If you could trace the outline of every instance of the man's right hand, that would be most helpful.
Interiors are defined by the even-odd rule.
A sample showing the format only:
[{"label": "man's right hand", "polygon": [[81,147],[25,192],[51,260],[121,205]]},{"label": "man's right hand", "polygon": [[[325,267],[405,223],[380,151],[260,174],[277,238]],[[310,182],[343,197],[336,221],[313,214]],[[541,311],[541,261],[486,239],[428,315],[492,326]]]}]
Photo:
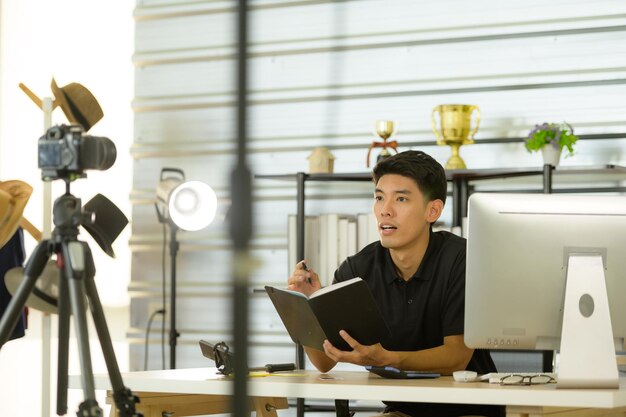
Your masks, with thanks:
[{"label": "man's right hand", "polygon": [[322,287],[318,276],[311,268],[305,269],[306,259],[296,264],[296,268],[288,279],[288,289],[290,290],[297,291],[309,296]]}]

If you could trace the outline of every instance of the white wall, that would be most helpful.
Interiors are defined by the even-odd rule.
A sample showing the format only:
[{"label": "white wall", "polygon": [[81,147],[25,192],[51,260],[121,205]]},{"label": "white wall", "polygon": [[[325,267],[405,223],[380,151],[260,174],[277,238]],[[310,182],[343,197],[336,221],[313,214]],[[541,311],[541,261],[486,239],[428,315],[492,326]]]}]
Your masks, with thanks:
[{"label": "white wall", "polygon": [[[115,165],[107,171],[87,171],[88,178],[72,182],[72,192],[86,202],[97,193],[103,193],[130,217],[129,195],[131,186],[131,161],[129,150],[132,139],[132,113],[133,75],[131,62],[133,47],[132,40],[133,32],[132,6],[125,2],[104,2],[69,0],[55,2],[3,0],[2,35],[0,70],[0,103],[2,110],[0,117],[0,178],[25,180],[35,188],[25,212],[27,218],[42,229],[42,190],[41,173],[37,166],[37,140],[43,133],[43,114],[17,86],[21,81],[41,97],[51,97],[50,83],[53,76],[60,87],[73,82],[81,83],[91,91],[98,100],[105,116],[88,133],[108,137],[116,143],[118,155]],[[96,247],[93,251],[98,269],[96,278],[103,301],[110,305],[127,305],[128,261],[127,242],[130,230],[129,226],[116,242],[119,257],[112,261]],[[68,123],[64,115],[58,107],[53,114],[53,124]],[[62,181],[55,181],[53,197],[57,197],[63,190]],[[88,234],[83,232],[80,237],[87,239]]]},{"label": "white wall", "polygon": [[[104,2],[100,1],[63,0],[51,2],[43,0],[2,0],[0,19],[0,180],[19,179],[33,185],[34,192],[25,210],[25,216],[41,230],[43,224],[42,201],[42,184],[37,163],[37,140],[43,133],[43,114],[17,86],[21,81],[41,97],[51,96],[50,83],[53,76],[61,87],[71,82],[81,83],[91,91],[98,100],[104,112],[104,118],[92,128],[89,134],[109,137],[116,143],[118,155],[115,165],[105,172],[88,172],[88,178],[72,183],[72,193],[83,199],[83,204],[98,192],[104,194],[130,217],[131,160],[129,150],[132,139],[132,120],[133,70],[131,62],[133,50],[133,2],[125,1]],[[40,415],[41,355],[40,329],[41,319],[38,313],[31,310],[30,327],[25,338],[7,343],[0,353],[0,414],[20,416]],[[128,226],[115,243],[116,259],[111,259],[102,252],[84,230],[79,237],[90,243],[97,269],[96,280],[100,296],[105,307],[121,367],[127,369],[127,351],[124,335],[128,325],[128,301],[129,263],[128,240],[131,232]],[[97,344],[92,347],[95,371],[104,373],[105,369]],[[71,394],[69,410],[72,415],[82,394],[76,390]],[[64,114],[57,108],[53,115],[53,124],[66,123]],[[53,184],[53,198],[62,193],[62,184]],[[36,242],[28,236],[25,243],[29,254]],[[55,388],[53,383],[51,415],[55,415]],[[72,361],[71,372],[78,373],[76,362]],[[57,339],[52,340],[54,352]],[[57,378],[53,367],[53,382]],[[71,357],[76,359],[75,348]]]}]

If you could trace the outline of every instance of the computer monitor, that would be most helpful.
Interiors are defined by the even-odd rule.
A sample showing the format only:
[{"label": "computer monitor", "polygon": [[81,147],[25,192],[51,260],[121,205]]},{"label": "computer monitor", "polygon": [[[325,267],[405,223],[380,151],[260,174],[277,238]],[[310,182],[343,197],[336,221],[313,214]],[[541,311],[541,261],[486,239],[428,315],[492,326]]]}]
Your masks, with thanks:
[{"label": "computer monitor", "polygon": [[615,352],[625,349],[626,333],[626,196],[475,193],[468,201],[468,238],[465,313],[465,342],[471,348],[509,349],[560,350],[558,384],[563,387],[616,387],[618,375]]}]

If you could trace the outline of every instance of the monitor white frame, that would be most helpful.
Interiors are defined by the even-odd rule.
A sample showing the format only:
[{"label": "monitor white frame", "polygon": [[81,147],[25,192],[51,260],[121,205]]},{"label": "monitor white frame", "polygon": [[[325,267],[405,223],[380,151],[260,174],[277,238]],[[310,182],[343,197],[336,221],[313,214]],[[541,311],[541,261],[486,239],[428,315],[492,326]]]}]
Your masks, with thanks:
[{"label": "monitor white frame", "polygon": [[[562,363],[559,370],[560,386],[571,385],[566,381],[573,379],[571,386],[616,386],[617,371],[614,350],[623,350],[626,337],[626,211],[626,196],[611,196],[476,193],[470,197],[468,205],[468,239],[465,318],[465,342],[472,348],[557,350],[573,352],[574,364],[579,367],[586,363],[593,367],[598,380],[585,380],[581,376],[590,376],[587,370],[561,373]],[[580,272],[588,259],[595,259],[596,266],[583,272],[582,288],[569,295],[571,307],[565,320],[568,330],[565,344],[561,346],[566,284],[570,288],[574,271]],[[582,317],[580,301],[583,294],[593,294],[595,310],[589,318]],[[609,335],[588,334],[590,329],[608,329]],[[569,356],[565,355],[567,369],[571,369]],[[591,321],[597,321],[593,325],[585,327]],[[601,313],[606,303],[606,314]]]}]

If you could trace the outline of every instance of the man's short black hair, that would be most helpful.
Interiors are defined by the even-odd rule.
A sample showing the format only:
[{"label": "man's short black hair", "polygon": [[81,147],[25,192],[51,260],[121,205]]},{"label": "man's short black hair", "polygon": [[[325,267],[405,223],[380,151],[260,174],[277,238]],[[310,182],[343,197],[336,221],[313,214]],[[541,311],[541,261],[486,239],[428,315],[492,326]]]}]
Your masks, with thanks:
[{"label": "man's short black hair", "polygon": [[439,199],[445,204],[447,192],[447,184],[445,171],[441,164],[439,163],[429,155],[421,151],[410,150],[402,152],[382,160],[376,165],[373,171],[373,176],[374,182],[376,185],[382,176],[389,174],[395,174],[404,176],[414,180],[418,188],[424,196],[427,202]]}]

